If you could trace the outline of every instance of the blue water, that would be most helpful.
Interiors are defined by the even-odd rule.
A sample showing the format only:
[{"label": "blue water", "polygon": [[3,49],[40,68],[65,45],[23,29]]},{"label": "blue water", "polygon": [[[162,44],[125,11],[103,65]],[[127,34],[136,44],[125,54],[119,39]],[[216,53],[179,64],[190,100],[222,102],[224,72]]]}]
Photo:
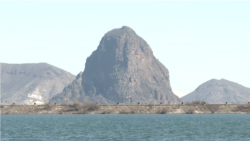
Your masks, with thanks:
[{"label": "blue water", "polygon": [[132,140],[136,141],[140,140],[159,141],[173,141],[177,140],[184,141],[236,141],[250,141],[250,115],[234,115],[230,114],[226,115],[211,114],[197,115],[188,115],[182,114],[184,115],[1,115],[1,140],[33,141],[34,140],[48,141],[65,140],[65,141],[72,140],[80,141],[111,140]]}]

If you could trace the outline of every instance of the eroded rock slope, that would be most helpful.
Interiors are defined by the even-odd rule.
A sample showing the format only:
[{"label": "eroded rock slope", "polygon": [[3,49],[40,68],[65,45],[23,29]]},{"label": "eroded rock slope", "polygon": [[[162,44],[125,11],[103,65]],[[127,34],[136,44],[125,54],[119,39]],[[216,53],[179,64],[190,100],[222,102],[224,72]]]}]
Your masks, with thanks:
[{"label": "eroded rock slope", "polygon": [[63,103],[77,100],[81,102],[97,102],[103,104],[120,102],[121,103],[135,103],[139,102],[146,103],[177,103],[181,101],[172,91],[170,86],[169,73],[167,69],[159,60],[154,57],[153,52],[147,42],[137,35],[134,30],[124,25],[122,28],[112,30],[105,34],[103,38],[102,38],[98,47],[86,60],[85,69],[82,73],[79,73],[75,80],[63,90],[63,92],[55,96],[51,100],[51,102]]},{"label": "eroded rock slope", "polygon": [[230,104],[245,104],[248,102],[250,102],[250,88],[245,87],[239,84],[223,79],[219,80],[213,79],[202,84],[193,92],[181,98],[181,100],[185,102],[198,101],[206,101],[207,103],[216,104],[223,104],[226,102],[228,102]]},{"label": "eroded rock slope", "polygon": [[63,88],[72,82],[75,78],[75,76],[63,70],[53,66],[45,63],[29,64],[11,64],[1,63],[1,104],[10,104],[14,103],[19,104],[28,104],[28,105],[36,103],[39,104],[43,104],[49,101],[53,96],[61,92]]}]

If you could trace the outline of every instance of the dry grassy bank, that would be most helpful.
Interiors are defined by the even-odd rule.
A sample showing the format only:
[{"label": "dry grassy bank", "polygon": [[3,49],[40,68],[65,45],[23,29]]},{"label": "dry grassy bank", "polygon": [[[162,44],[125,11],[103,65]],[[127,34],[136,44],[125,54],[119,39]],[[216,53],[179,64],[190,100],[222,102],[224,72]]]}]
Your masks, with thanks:
[{"label": "dry grassy bank", "polygon": [[244,104],[246,105],[236,105],[216,104],[194,103],[181,104],[169,105],[154,105],[150,104],[146,105],[107,105],[87,104],[83,105],[78,103],[67,105],[31,105],[33,106],[27,105],[1,105],[1,115],[12,114],[211,114],[215,113],[222,114],[235,114],[233,113],[242,114],[250,114],[250,105]]}]

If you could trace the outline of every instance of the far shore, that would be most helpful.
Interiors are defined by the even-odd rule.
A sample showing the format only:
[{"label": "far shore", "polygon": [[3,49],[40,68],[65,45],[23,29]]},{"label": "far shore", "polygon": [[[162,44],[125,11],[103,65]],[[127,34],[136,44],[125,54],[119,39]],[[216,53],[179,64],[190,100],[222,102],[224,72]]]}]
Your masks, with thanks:
[{"label": "far shore", "polygon": [[26,114],[250,114],[250,104],[242,104],[238,105],[234,104],[210,104],[200,103],[178,104],[167,105],[159,104],[151,104],[143,105],[139,104],[135,105],[124,105],[120,104],[114,105],[108,105],[88,104],[84,104],[74,103],[76,104],[64,105],[47,104],[45,105],[1,105],[1,115]]}]

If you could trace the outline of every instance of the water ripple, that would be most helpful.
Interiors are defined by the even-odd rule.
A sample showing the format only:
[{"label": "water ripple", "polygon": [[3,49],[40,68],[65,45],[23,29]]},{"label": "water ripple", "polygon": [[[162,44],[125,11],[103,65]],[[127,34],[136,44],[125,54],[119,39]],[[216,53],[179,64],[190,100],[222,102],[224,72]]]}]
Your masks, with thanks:
[{"label": "water ripple", "polygon": [[1,140],[5,141],[9,140],[26,141],[32,140],[46,141],[69,140],[76,141],[80,140],[91,141],[97,141],[102,140],[107,141],[111,140],[124,141],[130,140],[163,141],[173,141],[177,140],[188,141],[215,141],[234,140],[241,141],[250,140],[250,115],[225,115],[210,114],[206,115],[1,115]]}]

